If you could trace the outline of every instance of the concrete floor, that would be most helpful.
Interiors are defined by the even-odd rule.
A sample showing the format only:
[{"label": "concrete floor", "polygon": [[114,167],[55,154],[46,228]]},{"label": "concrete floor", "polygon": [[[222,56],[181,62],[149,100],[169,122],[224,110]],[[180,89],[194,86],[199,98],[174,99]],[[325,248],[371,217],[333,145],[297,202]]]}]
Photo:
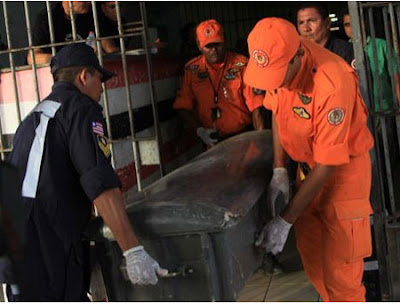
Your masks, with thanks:
[{"label": "concrete floor", "polygon": [[283,273],[271,274],[264,270],[260,270],[256,271],[246,284],[239,296],[238,301],[243,302],[317,302],[321,300],[318,294],[308,280],[303,270],[300,258],[295,247],[295,239],[292,231],[284,250],[278,259],[283,269]]}]

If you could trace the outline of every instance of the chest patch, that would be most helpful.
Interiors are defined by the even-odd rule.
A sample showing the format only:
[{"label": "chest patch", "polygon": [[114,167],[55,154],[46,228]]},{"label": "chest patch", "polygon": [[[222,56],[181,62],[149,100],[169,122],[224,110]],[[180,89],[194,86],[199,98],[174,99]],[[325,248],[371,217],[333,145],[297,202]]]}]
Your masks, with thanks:
[{"label": "chest patch", "polygon": [[265,95],[265,93],[266,91],[255,88],[252,89],[252,90],[255,96],[256,95]]},{"label": "chest patch", "polygon": [[101,122],[92,122],[92,129],[93,133],[103,136],[104,135],[104,131],[103,126]]},{"label": "chest patch", "polygon": [[197,69],[198,71],[199,65],[195,64],[194,64],[187,66],[186,69],[187,70],[191,71],[193,74]]},{"label": "chest patch", "polygon": [[298,96],[302,103],[306,105],[311,103],[312,99],[312,98],[302,94],[299,92],[297,92]]},{"label": "chest patch", "polygon": [[307,120],[311,118],[311,115],[302,107],[293,107],[293,109],[294,113],[301,117],[302,118]]},{"label": "chest patch", "polygon": [[98,145],[101,150],[107,158],[111,155],[111,151],[110,146],[108,139],[104,136],[102,136],[98,135],[97,138]]},{"label": "chest patch", "polygon": [[246,64],[243,62],[236,62],[238,63],[234,63],[233,65],[238,67],[242,67]]},{"label": "chest patch", "polygon": [[342,123],[344,119],[344,114],[345,116],[344,110],[341,108],[335,108],[328,112],[328,122],[332,125],[338,125]]},{"label": "chest patch", "polygon": [[207,71],[203,71],[205,72],[199,72],[197,75],[199,79],[205,79],[209,77],[209,75]]},{"label": "chest patch", "polygon": [[224,76],[226,80],[231,80],[235,79],[236,75],[237,74],[227,74]]}]

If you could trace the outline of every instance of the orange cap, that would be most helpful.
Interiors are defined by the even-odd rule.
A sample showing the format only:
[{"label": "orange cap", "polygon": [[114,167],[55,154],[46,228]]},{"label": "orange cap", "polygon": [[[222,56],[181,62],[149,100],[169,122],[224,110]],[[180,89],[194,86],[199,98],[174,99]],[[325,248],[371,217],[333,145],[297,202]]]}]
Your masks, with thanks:
[{"label": "orange cap", "polygon": [[197,38],[199,42],[199,45],[201,48],[210,43],[220,43],[224,42],[224,31],[222,25],[217,22],[216,20],[212,19],[201,22],[197,27],[196,30]]},{"label": "orange cap", "polygon": [[300,38],[293,24],[286,20],[279,18],[264,18],[257,23],[251,32],[248,37],[249,56],[250,56],[245,73],[244,78],[245,83],[249,86],[264,90],[273,90],[279,88],[283,81],[287,70],[288,64],[296,53],[300,45]]}]

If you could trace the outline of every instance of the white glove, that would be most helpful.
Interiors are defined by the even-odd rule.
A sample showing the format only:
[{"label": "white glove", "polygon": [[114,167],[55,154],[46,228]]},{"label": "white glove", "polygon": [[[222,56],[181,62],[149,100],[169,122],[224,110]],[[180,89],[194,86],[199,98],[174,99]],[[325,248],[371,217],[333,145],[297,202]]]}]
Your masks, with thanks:
[{"label": "white glove", "polygon": [[260,235],[255,244],[256,246],[260,246],[264,247],[267,253],[270,252],[275,255],[282,251],[287,239],[290,229],[292,225],[279,216],[276,216],[270,221],[265,225]]},{"label": "white glove", "polygon": [[168,270],[160,268],[159,264],[144,250],[143,246],[137,246],[128,250],[123,253],[126,259],[126,267],[130,281],[134,284],[142,285],[146,285],[150,284],[155,285],[158,281],[157,275],[161,276],[165,276],[168,272]]},{"label": "white glove", "polygon": [[273,216],[276,216],[276,200],[280,192],[283,192],[285,207],[289,202],[289,180],[288,173],[286,168],[281,167],[279,168],[273,168],[273,176],[270,182],[268,189],[268,198]]},{"label": "white glove", "polygon": [[214,129],[206,129],[202,127],[198,127],[196,131],[198,137],[208,146],[214,146],[218,141],[215,137],[214,139],[210,137],[211,134],[216,132],[216,130]]}]

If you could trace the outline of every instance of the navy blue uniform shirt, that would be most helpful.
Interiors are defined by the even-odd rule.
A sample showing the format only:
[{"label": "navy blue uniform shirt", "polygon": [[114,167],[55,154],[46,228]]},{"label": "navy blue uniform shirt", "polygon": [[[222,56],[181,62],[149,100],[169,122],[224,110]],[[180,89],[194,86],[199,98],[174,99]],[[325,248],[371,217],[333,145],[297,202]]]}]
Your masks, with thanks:
[{"label": "navy blue uniform shirt", "polygon": [[353,70],[355,68],[354,63],[354,53],[352,45],[348,42],[339,38],[335,37],[334,35],[330,35],[330,36],[326,44],[325,43],[325,48],[338,55],[344,59],[348,64],[352,66]]},{"label": "navy blue uniform shirt", "polygon": [[[26,273],[23,284],[28,286],[25,300],[30,301],[50,300],[55,301],[81,301],[85,299],[84,281],[85,255],[81,242],[82,234],[90,220],[93,200],[106,190],[120,186],[119,180],[110,163],[110,152],[101,106],[79,91],[75,86],[64,82],[56,82],[51,93],[45,100],[51,100],[61,104],[54,117],[49,120],[45,140],[38,185],[35,198],[24,198],[28,219],[27,252],[25,261]],[[41,112],[32,112],[20,125],[14,137],[14,147],[10,157],[10,162],[19,168],[25,177],[30,150],[35,136],[35,131],[40,121]]]}]

